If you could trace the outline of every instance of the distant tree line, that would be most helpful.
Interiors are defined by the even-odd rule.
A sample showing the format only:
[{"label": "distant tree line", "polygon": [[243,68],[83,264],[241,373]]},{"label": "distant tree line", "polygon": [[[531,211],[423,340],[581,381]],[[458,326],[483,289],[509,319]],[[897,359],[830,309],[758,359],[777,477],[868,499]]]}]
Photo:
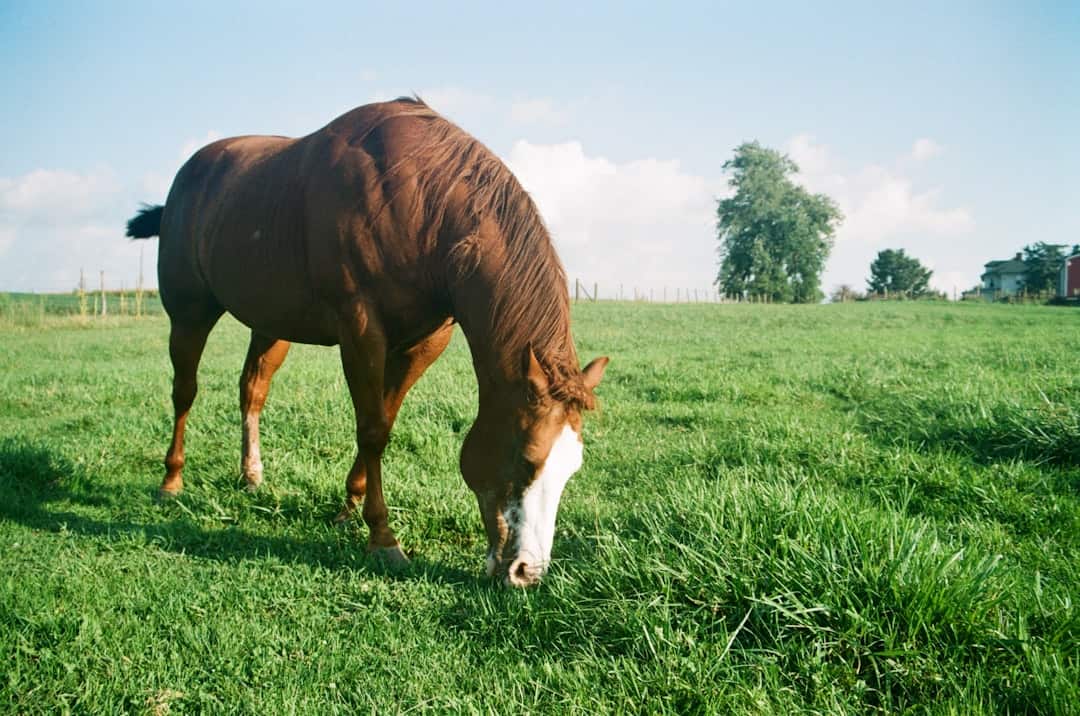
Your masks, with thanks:
[{"label": "distant tree line", "polygon": [[[723,295],[767,302],[817,303],[824,297],[820,287],[821,275],[832,248],[835,233],[844,217],[830,196],[811,193],[792,179],[800,169],[788,156],[755,141],[741,144],[722,168],[732,174],[729,183],[735,194],[717,202],[717,232],[720,267],[714,283]],[[865,294],[846,284],[837,288],[830,297],[836,302],[868,298],[934,298],[944,296],[928,287],[933,272],[900,248],[880,251],[872,262]],[[1024,290],[1034,294],[1055,292],[1065,256],[1080,252],[1080,247],[1039,242],[1023,248]]]}]

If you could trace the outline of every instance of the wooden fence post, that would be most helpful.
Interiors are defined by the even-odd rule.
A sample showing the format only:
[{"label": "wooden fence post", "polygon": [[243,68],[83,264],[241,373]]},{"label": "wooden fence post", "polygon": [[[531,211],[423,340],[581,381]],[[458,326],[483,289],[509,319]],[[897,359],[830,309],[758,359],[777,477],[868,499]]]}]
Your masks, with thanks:
[{"label": "wooden fence post", "polygon": [[141,317],[143,306],[143,247],[141,244],[140,249],[140,256],[138,282],[135,299],[136,304],[135,313],[137,317]]},{"label": "wooden fence post", "polygon": [[79,310],[80,318],[85,320],[87,316],[88,305],[85,288],[86,288],[85,281],[84,272],[82,268],[80,268],[80,275],[78,292],[79,304]]}]

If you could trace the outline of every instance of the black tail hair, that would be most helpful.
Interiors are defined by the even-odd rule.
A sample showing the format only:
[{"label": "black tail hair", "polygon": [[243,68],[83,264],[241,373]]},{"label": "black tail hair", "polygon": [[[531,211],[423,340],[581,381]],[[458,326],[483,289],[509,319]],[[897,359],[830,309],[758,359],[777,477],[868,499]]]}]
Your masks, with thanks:
[{"label": "black tail hair", "polygon": [[148,238],[159,235],[164,206],[143,204],[137,214],[127,222],[126,236],[136,239]]}]

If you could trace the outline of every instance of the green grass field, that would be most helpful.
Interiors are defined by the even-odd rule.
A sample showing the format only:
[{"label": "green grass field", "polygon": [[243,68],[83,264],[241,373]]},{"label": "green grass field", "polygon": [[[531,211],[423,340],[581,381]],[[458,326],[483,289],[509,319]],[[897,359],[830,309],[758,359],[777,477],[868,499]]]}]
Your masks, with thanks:
[{"label": "green grass field", "polygon": [[581,358],[613,357],[600,393],[603,409],[586,422],[586,462],[562,499],[552,571],[540,588],[520,593],[495,586],[482,575],[485,544],[476,503],[457,472],[457,453],[475,410],[475,382],[461,334],[406,400],[384,462],[392,525],[414,561],[400,573],[364,559],[365,527],[332,528],[353,454],[351,410],[335,349],[296,346],[276,378],[262,422],[267,484],[254,496],[240,490],[237,382],[248,335],[227,317],[211,337],[189,426],[185,494],[172,504],[154,502],[171,424],[165,318],[0,320],[0,710],[21,713],[387,713],[422,710],[476,713],[1080,713],[1080,311],[1039,307],[892,303],[809,306],[596,304],[575,306],[575,331]]}]

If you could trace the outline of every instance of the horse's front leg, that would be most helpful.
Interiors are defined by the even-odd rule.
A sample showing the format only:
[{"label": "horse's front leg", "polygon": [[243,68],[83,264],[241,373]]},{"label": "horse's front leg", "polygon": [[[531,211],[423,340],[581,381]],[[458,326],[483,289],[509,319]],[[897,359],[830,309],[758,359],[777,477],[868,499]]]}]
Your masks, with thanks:
[{"label": "horse's front leg", "polygon": [[347,521],[363,501],[363,518],[369,528],[368,552],[379,554],[393,564],[408,561],[388,524],[388,513],[382,493],[381,474],[381,458],[389,436],[390,422],[384,403],[384,386],[386,355],[386,338],[376,317],[360,303],[342,324],[340,339],[341,358],[356,417],[357,455],[346,479],[346,503],[336,519],[339,524]]},{"label": "horse's front leg", "polygon": [[241,472],[249,491],[257,489],[263,480],[263,466],[261,460],[259,426],[261,412],[265,403],[273,375],[284,361],[290,346],[288,341],[274,339],[252,332],[250,343],[240,380],[240,408],[243,428],[241,458]]}]

